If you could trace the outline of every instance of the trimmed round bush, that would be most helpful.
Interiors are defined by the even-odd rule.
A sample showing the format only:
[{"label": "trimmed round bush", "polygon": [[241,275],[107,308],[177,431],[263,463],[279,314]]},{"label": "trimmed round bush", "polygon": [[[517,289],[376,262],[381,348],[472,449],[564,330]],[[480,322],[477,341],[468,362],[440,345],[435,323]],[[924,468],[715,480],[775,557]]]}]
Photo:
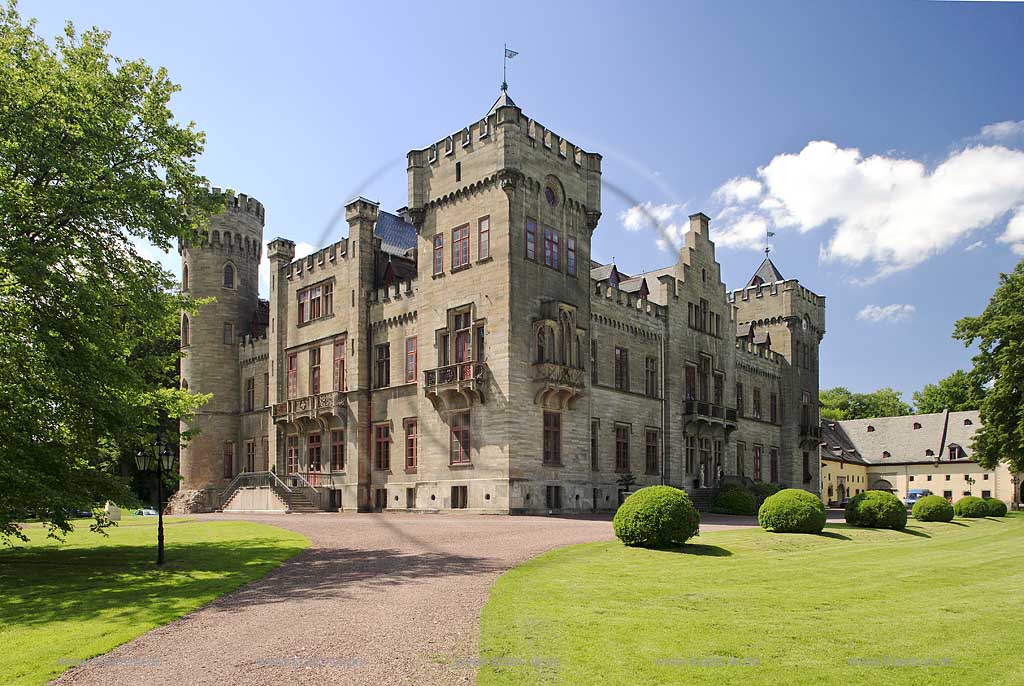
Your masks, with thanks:
[{"label": "trimmed round bush", "polygon": [[1002,517],[1006,516],[1008,512],[1008,508],[1005,502],[997,498],[987,498],[983,500],[986,504],[988,509],[988,516],[995,517]]},{"label": "trimmed round bush", "polygon": [[658,485],[642,488],[630,495],[618,509],[612,522],[616,536],[627,546],[650,548],[666,548],[683,545],[688,539],[698,534],[700,517],[685,491],[669,486]]},{"label": "trimmed round bush", "polygon": [[912,510],[912,514],[915,519],[921,521],[928,521],[951,522],[954,516],[954,507],[944,497],[936,495],[929,495],[921,498],[915,503]]},{"label": "trimmed round bush", "polygon": [[972,518],[983,518],[989,515],[988,504],[981,498],[973,496],[967,496],[958,500],[954,505],[954,511],[957,517]]},{"label": "trimmed round bush", "polygon": [[724,483],[719,489],[712,503],[711,510],[716,513],[751,516],[757,514],[757,500],[755,495],[749,490],[740,484],[736,483]]},{"label": "trimmed round bush", "polygon": [[784,489],[765,499],[758,512],[758,521],[762,528],[777,533],[821,533],[826,520],[825,507],[818,497],[801,489]]},{"label": "trimmed round bush", "polygon": [[905,528],[907,521],[907,510],[905,504],[889,491],[867,490],[856,495],[849,501],[845,511],[845,518],[847,523],[858,527],[885,528],[900,530]]}]

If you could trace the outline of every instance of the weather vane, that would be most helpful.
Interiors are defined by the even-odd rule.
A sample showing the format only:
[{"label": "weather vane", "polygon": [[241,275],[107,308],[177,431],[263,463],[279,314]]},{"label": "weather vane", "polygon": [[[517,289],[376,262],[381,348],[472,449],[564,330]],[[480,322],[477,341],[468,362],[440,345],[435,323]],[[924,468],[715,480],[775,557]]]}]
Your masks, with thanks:
[{"label": "weather vane", "polygon": [[766,239],[764,251],[767,259],[771,250],[771,246],[769,242],[770,239],[775,236],[775,233],[769,230],[766,230]]},{"label": "weather vane", "polygon": [[503,73],[503,81],[501,87],[501,91],[507,91],[508,87],[507,80],[507,61],[517,56],[519,52],[511,50],[507,48],[507,43],[504,46]]}]

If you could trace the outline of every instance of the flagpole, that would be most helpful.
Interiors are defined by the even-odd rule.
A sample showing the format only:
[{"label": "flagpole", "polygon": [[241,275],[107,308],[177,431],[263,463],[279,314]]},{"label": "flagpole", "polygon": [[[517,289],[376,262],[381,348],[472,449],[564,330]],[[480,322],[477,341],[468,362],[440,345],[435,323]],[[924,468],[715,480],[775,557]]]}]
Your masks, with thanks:
[{"label": "flagpole", "polygon": [[503,46],[503,74],[502,91],[507,91],[507,42]]}]

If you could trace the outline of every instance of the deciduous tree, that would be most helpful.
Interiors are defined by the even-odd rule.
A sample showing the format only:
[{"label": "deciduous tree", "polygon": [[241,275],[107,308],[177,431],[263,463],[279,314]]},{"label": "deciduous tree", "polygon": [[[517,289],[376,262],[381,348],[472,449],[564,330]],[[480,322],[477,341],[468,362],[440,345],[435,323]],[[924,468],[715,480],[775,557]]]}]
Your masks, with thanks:
[{"label": "deciduous tree", "polygon": [[928,384],[920,391],[913,393],[913,402],[917,413],[937,413],[946,410],[955,411],[978,410],[985,395],[985,388],[980,382],[978,377],[961,370],[957,370],[945,378],[934,384]]}]

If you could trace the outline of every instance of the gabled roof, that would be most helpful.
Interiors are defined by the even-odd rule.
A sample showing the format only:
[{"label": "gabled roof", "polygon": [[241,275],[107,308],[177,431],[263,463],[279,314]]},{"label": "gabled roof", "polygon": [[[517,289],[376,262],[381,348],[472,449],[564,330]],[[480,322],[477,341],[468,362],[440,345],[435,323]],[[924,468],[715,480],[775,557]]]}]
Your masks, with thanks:
[{"label": "gabled roof", "polygon": [[399,216],[383,211],[378,211],[378,218],[373,234],[381,240],[381,251],[393,255],[404,256],[416,248],[417,240],[417,233],[415,227]]},{"label": "gabled roof", "polygon": [[755,273],[747,283],[747,287],[763,284],[768,284],[785,280],[770,258],[766,257]]},{"label": "gabled roof", "polygon": [[614,264],[611,263],[606,265],[600,265],[592,268],[590,273],[592,279],[599,282],[608,281],[614,286],[617,287],[620,281],[621,276],[618,272]]},{"label": "gabled roof", "polygon": [[650,291],[647,285],[645,277],[634,277],[626,280],[620,281],[619,286],[619,290],[628,293],[639,293],[642,297],[646,298]]},{"label": "gabled roof", "polygon": [[507,90],[503,89],[501,94],[488,111],[488,115],[494,113],[498,108],[506,106],[518,107],[510,97],[508,94]]}]

